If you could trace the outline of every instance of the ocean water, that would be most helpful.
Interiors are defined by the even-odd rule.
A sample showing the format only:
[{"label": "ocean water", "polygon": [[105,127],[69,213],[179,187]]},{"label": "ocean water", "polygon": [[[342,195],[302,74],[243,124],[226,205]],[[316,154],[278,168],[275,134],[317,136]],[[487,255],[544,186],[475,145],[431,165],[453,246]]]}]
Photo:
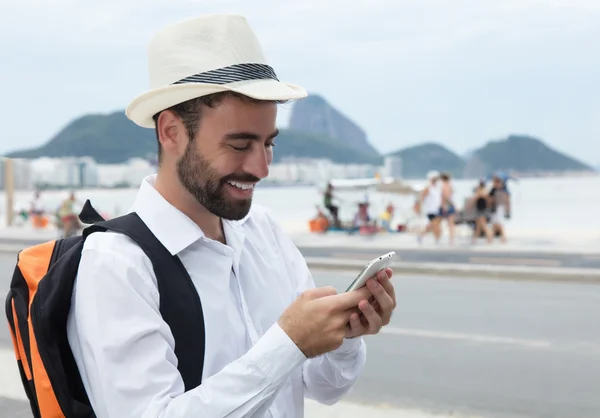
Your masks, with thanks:
[{"label": "ocean water", "polygon": [[[509,187],[512,197],[512,215],[506,226],[511,235],[534,237],[557,237],[561,236],[594,238],[600,236],[600,176],[543,178],[522,179],[510,182]],[[316,187],[258,187],[255,193],[254,202],[270,207],[279,221],[291,232],[308,231],[308,220],[316,214],[316,205],[320,205],[322,201],[320,190]],[[122,189],[116,190],[90,189],[77,191],[77,197],[81,200],[89,199],[98,210],[113,215],[122,214],[131,207],[138,189]],[[412,212],[413,197],[408,196],[400,196],[387,193],[369,193],[368,198],[371,205],[371,215],[377,217],[390,201],[396,208],[398,223],[415,216]],[[365,199],[365,192],[337,192],[340,205],[340,215],[342,219],[350,219],[355,215],[357,203]],[[471,195],[476,184],[475,180],[457,180],[453,182],[455,190],[455,200],[461,207],[464,199]],[[44,207],[49,210],[54,210],[67,195],[68,191],[47,191],[42,194]],[[31,191],[18,191],[15,195],[15,208],[27,208],[34,195]],[[0,212],[3,219],[6,204],[1,204]],[[5,194],[0,192],[0,199],[5,202]],[[408,182],[421,185],[424,182]]]}]

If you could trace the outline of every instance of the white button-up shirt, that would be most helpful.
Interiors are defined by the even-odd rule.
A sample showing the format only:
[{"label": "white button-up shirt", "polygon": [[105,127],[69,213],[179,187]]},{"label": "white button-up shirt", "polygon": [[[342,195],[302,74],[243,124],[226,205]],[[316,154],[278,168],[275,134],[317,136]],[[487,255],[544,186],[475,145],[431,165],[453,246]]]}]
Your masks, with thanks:
[{"label": "white button-up shirt", "polygon": [[85,242],[73,295],[67,330],[69,342],[93,408],[99,418],[150,417],[275,417],[298,418],[304,416],[304,396],[328,404],[336,402],[349,390],[363,369],[366,358],[366,348],[362,338],[346,340],[340,349],[308,360],[276,322],[282,313],[302,291],[315,286],[302,255],[265,208],[254,204],[249,215],[241,221],[222,221],[227,245],[207,238],[196,224],[165,200],[154,188],[155,175],[143,180],[133,209],[172,255],[179,255],[199,294],[204,314],[206,343],[202,385],[186,392],[177,367],[173,336],[160,314],[157,282],[150,259],[126,236],[110,232],[91,234]]}]

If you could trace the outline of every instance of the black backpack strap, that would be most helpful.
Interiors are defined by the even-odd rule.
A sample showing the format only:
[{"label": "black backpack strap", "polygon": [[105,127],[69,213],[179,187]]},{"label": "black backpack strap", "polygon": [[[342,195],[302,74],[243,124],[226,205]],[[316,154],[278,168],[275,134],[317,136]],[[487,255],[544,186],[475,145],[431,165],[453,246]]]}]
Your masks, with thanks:
[{"label": "black backpack strap", "polygon": [[175,351],[178,361],[178,369],[183,379],[186,391],[201,385],[205,348],[205,333],[203,311],[198,293],[187,271],[178,257],[172,255],[154,235],[136,213],[129,214],[106,221],[100,221],[83,230],[84,239],[92,232],[108,230],[126,235],[130,238],[142,249],[152,262],[157,281],[160,298],[160,310],[164,320],[169,325],[175,341]]},{"label": "black backpack strap", "polygon": [[80,221],[85,224],[91,224],[104,221],[105,220],[96,210],[91,204],[89,198],[84,204],[80,213],[79,216]]}]

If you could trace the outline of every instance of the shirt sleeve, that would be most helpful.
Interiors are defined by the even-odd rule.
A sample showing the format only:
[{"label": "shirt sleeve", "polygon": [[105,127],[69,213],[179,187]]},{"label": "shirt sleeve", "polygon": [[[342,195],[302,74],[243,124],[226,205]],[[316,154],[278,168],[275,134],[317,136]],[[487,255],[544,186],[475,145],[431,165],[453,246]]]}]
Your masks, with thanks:
[{"label": "shirt sleeve", "polygon": [[184,384],[178,371],[173,338],[169,328],[160,315],[157,289],[149,272],[143,270],[143,259],[136,259],[109,248],[83,250],[68,323],[68,338],[85,387],[98,418],[129,417],[143,418],[196,417],[237,417],[262,416],[271,405],[276,395],[291,372],[305,362],[306,358],[280,327],[275,323],[246,354],[226,366],[218,373],[204,380],[197,388],[184,392]]},{"label": "shirt sleeve", "polygon": [[[366,345],[361,336],[353,339],[346,339],[340,348],[321,356],[307,360],[303,365],[303,380],[306,391],[306,397],[313,399],[323,404],[332,405],[341,399],[352,387],[362,372],[366,362]],[[313,278],[303,256],[290,238],[285,235],[280,227],[272,221],[274,225],[273,229],[278,237],[285,259],[289,260],[289,272],[296,285],[297,295],[308,289],[316,287]]]}]

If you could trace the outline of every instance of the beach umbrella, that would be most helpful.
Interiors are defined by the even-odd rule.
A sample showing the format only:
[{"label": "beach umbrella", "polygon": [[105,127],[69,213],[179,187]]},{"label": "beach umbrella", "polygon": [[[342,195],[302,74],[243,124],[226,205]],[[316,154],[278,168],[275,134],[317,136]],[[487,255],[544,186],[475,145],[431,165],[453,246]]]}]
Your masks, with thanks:
[{"label": "beach umbrella", "polygon": [[376,190],[379,192],[390,193],[402,195],[413,195],[418,193],[418,190],[414,187],[406,183],[397,180],[393,180],[395,181],[384,183],[380,183],[376,185]]}]

